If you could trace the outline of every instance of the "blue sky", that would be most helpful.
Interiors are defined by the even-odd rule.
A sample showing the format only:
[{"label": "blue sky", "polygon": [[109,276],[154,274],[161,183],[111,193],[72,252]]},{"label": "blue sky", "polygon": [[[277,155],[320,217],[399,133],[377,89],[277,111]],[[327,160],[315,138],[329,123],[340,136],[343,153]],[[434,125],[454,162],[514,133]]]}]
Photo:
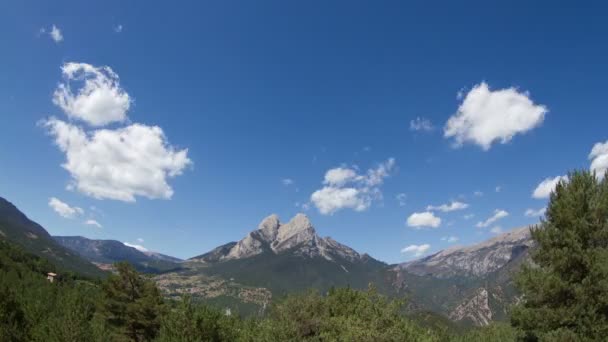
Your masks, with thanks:
[{"label": "blue sky", "polygon": [[[423,2],[237,2],[108,2],[87,5],[82,2],[8,1],[0,4],[0,75],[0,196],[6,197],[53,234],[115,239],[184,258],[200,254],[218,245],[241,238],[271,212],[286,220],[302,210],[310,217],[318,232],[389,263],[399,262],[458,244],[467,244],[489,238],[500,228],[504,231],[538,221],[524,212],[544,208],[550,181],[532,197],[542,180],[561,176],[576,168],[604,170],[608,163],[606,93],[608,25],[601,15],[607,8],[592,3],[557,6],[552,2],[464,2],[427,5]],[[497,213],[495,222],[482,223]]]}]

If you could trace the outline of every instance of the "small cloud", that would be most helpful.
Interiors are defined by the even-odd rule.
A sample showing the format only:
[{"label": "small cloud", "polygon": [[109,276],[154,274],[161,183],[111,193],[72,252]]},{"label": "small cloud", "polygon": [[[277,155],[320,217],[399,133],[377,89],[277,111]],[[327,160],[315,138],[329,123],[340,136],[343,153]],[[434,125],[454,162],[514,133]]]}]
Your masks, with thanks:
[{"label": "small cloud", "polygon": [[141,245],[128,243],[129,242],[123,242],[124,245],[130,247],[134,248],[141,252],[146,252],[149,250],[147,249]]},{"label": "small cloud", "polygon": [[410,130],[413,131],[424,131],[428,132],[433,130],[434,126],[432,125],[431,121],[425,118],[418,117],[415,119],[410,121]]},{"label": "small cloud", "polygon": [[473,193],[475,197],[481,197],[483,196],[483,192],[481,191],[476,191]]},{"label": "small cloud", "polygon": [[79,207],[73,207],[55,197],[51,197],[49,200],[48,205],[57,213],[61,216],[65,218],[71,219],[84,214],[84,210]]},{"label": "small cloud", "polygon": [[310,200],[323,215],[331,215],[337,211],[343,209],[351,209],[357,211],[364,211],[368,209],[374,201],[382,199],[382,193],[380,188],[386,178],[389,177],[392,171],[395,167],[395,158],[391,158],[374,168],[369,169],[364,173],[360,172],[359,168],[355,166],[349,167],[339,167],[328,170],[324,176],[323,187],[312,194]]},{"label": "small cloud", "polygon": [[455,236],[445,236],[441,238],[441,241],[445,241],[449,243],[454,243],[460,240],[459,239],[459,238]]},{"label": "small cloud", "polygon": [[509,215],[507,211],[498,209],[494,210],[494,215],[487,219],[488,220],[478,222],[476,226],[479,228],[487,227],[489,226],[495,222]]},{"label": "small cloud", "polygon": [[51,39],[57,43],[61,42],[64,39],[61,31],[57,26],[53,25],[52,25],[51,29],[49,32]]},{"label": "small cloud", "polygon": [[288,178],[285,178],[281,180],[281,183],[285,186],[289,186],[294,184],[294,181],[292,179]]},{"label": "small cloud", "polygon": [[444,212],[449,212],[453,211],[462,210],[467,208],[470,206],[466,203],[457,201],[453,201],[449,204],[444,204],[437,206],[428,205],[426,209],[430,211],[431,210],[438,210]]},{"label": "small cloud", "polygon": [[411,254],[416,257],[420,256],[427,252],[430,248],[431,247],[429,244],[415,245],[413,244],[408,246],[401,249],[401,253],[406,254]]},{"label": "small cloud", "polygon": [[94,226],[98,228],[102,228],[102,225],[98,222],[96,220],[90,219],[88,220],[87,220],[83,223],[86,225]]},{"label": "small cloud", "polygon": [[123,25],[119,24],[113,27],[113,29],[115,33],[119,33],[123,31]]},{"label": "small cloud", "polygon": [[468,220],[474,217],[476,215],[472,214],[466,214],[462,217],[466,220]]},{"label": "small cloud", "polygon": [[608,141],[602,143],[600,142],[596,143],[593,147],[588,157],[588,158],[592,160],[591,164],[590,169],[595,172],[597,177],[603,177],[608,169]]},{"label": "small cloud", "polygon": [[546,206],[542,208],[536,210],[534,209],[527,209],[524,214],[525,216],[529,217],[533,217],[538,218],[544,215],[546,210]]},{"label": "small cloud", "polygon": [[538,199],[548,198],[559,182],[563,180],[567,182],[567,176],[556,176],[558,177],[544,179],[534,190],[531,197]]},{"label": "small cloud", "polygon": [[143,243],[144,241],[144,239],[142,238],[138,238],[135,240],[139,243]]},{"label": "small cloud", "polygon": [[496,226],[492,228],[491,228],[490,232],[493,234],[501,234],[503,231],[501,227],[500,226]]},{"label": "small cloud", "polygon": [[495,192],[499,193],[500,191],[501,193],[502,187],[500,186],[496,186],[495,188]]},{"label": "small cloud", "polygon": [[440,226],[441,222],[441,218],[435,216],[432,212],[427,211],[425,212],[416,212],[410,215],[407,220],[407,225],[414,228],[422,228],[427,227],[436,228]]},{"label": "small cloud", "polygon": [[407,195],[404,193],[400,193],[396,195],[396,199],[400,207],[401,206],[405,206],[407,204],[406,199],[407,201]]}]

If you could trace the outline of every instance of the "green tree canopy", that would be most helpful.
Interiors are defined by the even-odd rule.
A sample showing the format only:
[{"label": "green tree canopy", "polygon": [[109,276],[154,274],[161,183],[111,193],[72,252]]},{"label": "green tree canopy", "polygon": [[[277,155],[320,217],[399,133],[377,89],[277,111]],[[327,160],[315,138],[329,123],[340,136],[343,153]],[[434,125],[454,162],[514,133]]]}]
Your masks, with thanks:
[{"label": "green tree canopy", "polygon": [[125,262],[115,264],[118,274],[110,276],[103,284],[102,289],[103,296],[101,312],[110,328],[114,329],[118,336],[124,336],[133,341],[150,341],[156,337],[160,328],[160,322],[164,307],[162,297],[154,282],[141,276],[131,265]]},{"label": "green tree canopy", "polygon": [[567,341],[590,340],[603,340],[608,334],[608,177],[598,179],[595,174],[587,171],[578,171],[570,174],[567,180],[560,181],[551,195],[544,220],[536,227],[530,230],[536,245],[531,254],[532,263],[524,266],[516,281],[523,294],[523,301],[512,313],[512,324],[524,330],[529,340],[554,340]]}]

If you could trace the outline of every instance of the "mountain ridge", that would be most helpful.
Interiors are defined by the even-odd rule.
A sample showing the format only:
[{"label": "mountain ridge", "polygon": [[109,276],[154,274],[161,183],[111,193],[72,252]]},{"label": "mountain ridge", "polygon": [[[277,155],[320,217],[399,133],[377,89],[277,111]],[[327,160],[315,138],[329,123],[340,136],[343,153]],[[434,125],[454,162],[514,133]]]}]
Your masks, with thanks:
[{"label": "mountain ridge", "polygon": [[53,239],[63,246],[77,253],[84,258],[101,266],[110,269],[115,262],[126,261],[130,262],[136,269],[142,272],[153,273],[158,273],[180,268],[179,263],[171,260],[177,260],[177,258],[166,256],[161,253],[141,251],[133,247],[128,246],[121,242],[116,240],[106,239],[90,239],[80,236],[53,236]]},{"label": "mountain ridge", "polygon": [[55,241],[49,233],[39,224],[31,220],[12,203],[0,196],[0,238],[5,239],[22,247],[27,251],[32,253],[38,256],[46,258],[61,269],[76,272],[91,277],[105,277],[107,274],[91,263],[70,250],[65,248]]}]

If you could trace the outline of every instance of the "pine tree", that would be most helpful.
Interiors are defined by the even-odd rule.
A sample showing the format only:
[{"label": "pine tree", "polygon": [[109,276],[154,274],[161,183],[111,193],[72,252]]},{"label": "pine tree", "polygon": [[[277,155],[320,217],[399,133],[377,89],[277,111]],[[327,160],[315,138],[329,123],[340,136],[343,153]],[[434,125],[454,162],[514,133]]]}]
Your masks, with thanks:
[{"label": "pine tree", "polygon": [[103,297],[101,311],[109,327],[113,328],[117,333],[133,341],[149,341],[154,339],[158,333],[160,326],[160,320],[164,309],[162,297],[158,289],[152,281],[143,277],[129,264],[125,262],[115,264],[118,274],[108,278],[102,287]]},{"label": "pine tree", "polygon": [[598,180],[595,174],[587,171],[577,171],[569,175],[569,180],[561,180],[551,195],[545,218],[538,227],[532,228],[531,233],[536,245],[531,255],[532,263],[523,267],[516,282],[523,293],[523,303],[513,309],[512,324],[526,332],[528,340],[554,340],[565,341],[588,340],[603,340],[608,334],[608,177]]}]

